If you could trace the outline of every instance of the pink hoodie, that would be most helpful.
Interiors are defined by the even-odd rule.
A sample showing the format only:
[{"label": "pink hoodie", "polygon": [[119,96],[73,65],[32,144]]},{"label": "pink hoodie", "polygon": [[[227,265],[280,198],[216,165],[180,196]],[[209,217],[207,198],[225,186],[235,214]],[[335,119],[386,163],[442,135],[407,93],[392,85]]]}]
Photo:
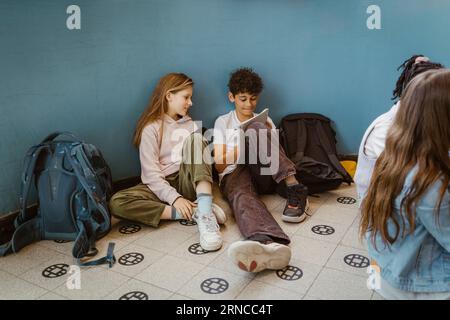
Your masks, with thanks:
[{"label": "pink hoodie", "polygon": [[141,168],[141,177],[142,183],[146,184],[153,193],[162,201],[170,205],[181,195],[165,180],[166,176],[179,171],[182,157],[182,149],[185,139],[192,133],[196,131],[198,127],[194,121],[188,116],[186,116],[176,121],[165,114],[163,119],[164,123],[163,128],[163,138],[159,147],[160,135],[160,128],[163,120],[158,120],[145,127],[142,133],[141,142],[139,148]]}]

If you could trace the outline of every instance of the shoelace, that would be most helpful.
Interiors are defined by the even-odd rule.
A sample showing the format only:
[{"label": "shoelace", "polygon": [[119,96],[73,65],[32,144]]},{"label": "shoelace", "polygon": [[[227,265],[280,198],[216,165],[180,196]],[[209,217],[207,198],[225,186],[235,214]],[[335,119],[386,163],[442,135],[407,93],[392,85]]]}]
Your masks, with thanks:
[{"label": "shoelace", "polygon": [[292,190],[288,190],[288,206],[292,207],[296,207],[300,206],[301,202],[300,195],[299,196],[300,189],[296,189]]},{"label": "shoelace", "polygon": [[300,205],[300,201],[298,196],[297,195],[292,193],[293,194],[288,194],[288,206],[293,207],[298,207]]},{"label": "shoelace", "polygon": [[198,213],[195,215],[197,215],[196,220],[199,227],[202,228],[206,229],[206,231],[211,232],[217,232],[219,229],[219,227],[215,217],[212,213],[210,214],[203,215],[199,217],[198,218]]}]

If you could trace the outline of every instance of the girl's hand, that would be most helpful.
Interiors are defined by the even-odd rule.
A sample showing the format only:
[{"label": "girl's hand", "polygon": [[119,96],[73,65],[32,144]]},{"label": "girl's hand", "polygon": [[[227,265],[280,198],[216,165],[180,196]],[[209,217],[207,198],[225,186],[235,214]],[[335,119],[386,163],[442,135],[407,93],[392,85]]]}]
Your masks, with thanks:
[{"label": "girl's hand", "polygon": [[183,217],[187,220],[192,220],[193,210],[193,208],[197,206],[196,204],[182,197],[179,197],[173,204],[173,205],[178,212],[183,215]]}]

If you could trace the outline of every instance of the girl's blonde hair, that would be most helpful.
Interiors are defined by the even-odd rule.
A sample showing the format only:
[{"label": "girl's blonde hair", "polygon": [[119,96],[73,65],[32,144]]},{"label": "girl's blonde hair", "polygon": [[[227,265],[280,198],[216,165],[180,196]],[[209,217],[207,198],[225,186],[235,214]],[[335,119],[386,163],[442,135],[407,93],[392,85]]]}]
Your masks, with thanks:
[{"label": "girl's blonde hair", "polygon": [[[139,148],[143,131],[146,126],[159,119],[163,119],[163,115],[168,111],[168,103],[166,97],[167,93],[176,93],[194,85],[193,80],[183,73],[169,73],[160,79],[152,94],[149,104],[140,117],[137,123],[133,139],[133,143],[136,148]],[[162,137],[163,126],[161,123],[160,132],[160,139],[159,144],[161,143]]]},{"label": "girl's blonde hair", "polygon": [[[393,124],[388,133],[385,150],[380,156],[376,163],[367,194],[362,203],[362,214],[360,228],[360,234],[362,238],[367,231],[371,232],[371,240],[376,249],[375,239],[379,233],[384,243],[390,245],[398,238],[402,226],[401,238],[408,234],[412,234],[415,228],[415,210],[421,198],[432,184],[439,180],[443,183],[439,193],[439,201],[436,207],[436,219],[438,211],[448,187],[450,178],[450,162],[449,158],[450,138],[450,70],[442,69],[426,72],[414,78],[407,87]],[[412,184],[401,203],[402,212],[400,219],[393,214],[393,210],[396,197],[402,192],[406,177],[411,169],[417,165],[417,172],[412,180]],[[394,224],[394,234],[390,234],[388,230],[388,222],[391,218]]]}]

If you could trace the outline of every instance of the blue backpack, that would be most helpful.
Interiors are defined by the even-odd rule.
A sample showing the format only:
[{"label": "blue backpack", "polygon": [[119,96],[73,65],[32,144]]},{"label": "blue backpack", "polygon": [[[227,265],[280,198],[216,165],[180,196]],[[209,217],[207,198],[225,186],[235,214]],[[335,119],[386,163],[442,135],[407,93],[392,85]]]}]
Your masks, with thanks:
[{"label": "blue backpack", "polygon": [[[115,261],[113,253],[115,243],[109,243],[107,256],[95,261],[83,262],[79,259],[95,256],[99,251],[95,248],[95,241],[104,236],[110,231],[111,219],[107,204],[112,194],[111,172],[101,153],[94,145],[85,143],[72,133],[66,132],[55,132],[47,137],[39,144],[30,148],[25,158],[21,182],[21,189],[19,199],[19,213],[14,223],[15,229],[11,241],[0,247],[0,257],[12,252],[16,253],[27,245],[40,240],[59,240],[74,241],[72,253],[79,266],[89,266],[107,263],[111,268]],[[29,191],[33,180],[37,191],[38,201],[37,213],[32,214],[27,206]],[[65,136],[66,140],[55,140],[61,136]]]}]

